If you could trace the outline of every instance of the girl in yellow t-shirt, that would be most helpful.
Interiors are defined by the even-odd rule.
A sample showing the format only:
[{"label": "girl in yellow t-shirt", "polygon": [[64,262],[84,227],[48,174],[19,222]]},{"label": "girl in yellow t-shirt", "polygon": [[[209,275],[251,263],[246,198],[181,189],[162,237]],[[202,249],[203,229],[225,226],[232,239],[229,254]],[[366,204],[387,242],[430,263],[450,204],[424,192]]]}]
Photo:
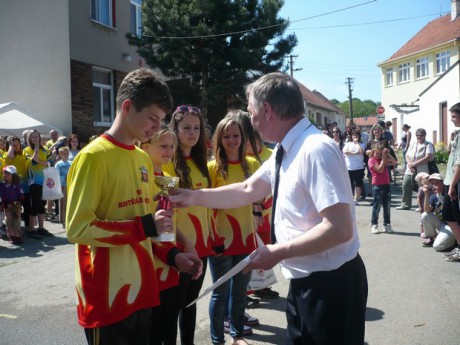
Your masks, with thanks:
[{"label": "girl in yellow t-shirt", "polygon": [[[176,134],[178,138],[178,145],[171,164],[164,167],[166,173],[180,178],[180,188],[195,189],[207,188],[212,185],[207,167],[207,151],[204,121],[199,108],[187,105],[182,105],[177,107],[171,118],[170,127]],[[186,308],[184,307],[197,298],[201,289],[207,266],[207,257],[213,254],[211,244],[209,218],[209,209],[198,206],[193,206],[188,208],[177,210],[177,227],[192,244],[203,263],[203,274],[198,280],[192,280],[188,274],[181,273],[179,285],[181,304],[179,315],[179,322],[181,344],[193,344],[194,340],[196,320],[196,304]]]},{"label": "girl in yellow t-shirt", "polygon": [[[209,263],[213,281],[215,282],[256,248],[255,231],[252,204],[238,208],[218,210],[212,210],[212,227],[214,235],[214,249],[220,254],[209,258]],[[235,112],[230,112],[217,126],[214,138],[215,160],[208,163],[208,167],[212,182],[212,187],[218,187],[238,182],[242,182],[257,170],[259,166],[257,160],[246,156],[246,139],[241,125],[234,118]],[[211,323],[211,337],[214,344],[224,343],[224,319],[227,307],[230,320],[230,335],[235,343],[244,343],[243,335],[244,329],[244,314],[246,303],[246,292],[248,283],[250,279],[250,274],[240,272],[213,291],[209,308]]]},{"label": "girl in yellow t-shirt", "polygon": [[[181,256],[189,254],[182,254],[174,256],[174,260],[171,259],[172,255],[179,252],[179,247],[188,253],[194,255],[197,261],[201,263],[198,258],[191,244],[177,228],[176,231],[177,239],[178,243],[172,242],[164,242],[152,241],[155,268],[160,294],[160,305],[156,307],[152,308],[152,325],[149,345],[175,344],[177,336],[177,323],[179,308],[178,297],[179,272],[176,268],[175,261]],[[174,132],[165,126],[148,141],[140,144],[143,150],[147,152],[152,160],[155,176],[166,176],[162,170],[162,166],[170,162],[177,146],[177,138]],[[187,273],[191,279],[196,279],[196,277]],[[177,226],[177,218],[175,215],[174,222]],[[157,192],[160,192],[159,188],[155,186]],[[155,202],[155,207],[159,203]]]}]

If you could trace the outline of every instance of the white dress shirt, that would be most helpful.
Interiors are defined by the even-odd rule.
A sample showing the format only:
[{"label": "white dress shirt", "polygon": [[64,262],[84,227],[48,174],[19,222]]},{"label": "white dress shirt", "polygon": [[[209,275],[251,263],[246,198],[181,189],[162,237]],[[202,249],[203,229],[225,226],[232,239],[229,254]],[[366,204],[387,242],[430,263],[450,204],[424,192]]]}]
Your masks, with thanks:
[{"label": "white dress shirt", "polygon": [[[357,232],[353,199],[348,173],[341,151],[330,138],[324,135],[304,118],[295,125],[286,135],[281,143],[285,151],[281,167],[277,203],[274,222],[277,241],[282,243],[297,237],[323,221],[319,212],[326,208],[339,203],[349,203],[353,225],[353,238],[346,242],[323,252],[308,256],[289,258],[280,263],[283,275],[288,279],[305,277],[314,272],[334,270],[355,257],[360,246]],[[254,174],[266,181],[271,183],[273,192],[275,177],[275,153]]]}]

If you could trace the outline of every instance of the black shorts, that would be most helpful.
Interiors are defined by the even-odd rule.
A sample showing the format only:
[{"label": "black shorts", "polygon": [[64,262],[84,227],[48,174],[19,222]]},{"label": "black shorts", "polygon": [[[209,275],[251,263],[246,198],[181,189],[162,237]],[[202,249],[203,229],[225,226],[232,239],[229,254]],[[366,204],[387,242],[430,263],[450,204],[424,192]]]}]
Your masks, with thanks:
[{"label": "black shorts", "polygon": [[444,188],[445,192],[443,205],[442,210],[442,220],[445,222],[456,222],[460,224],[460,217],[459,202],[458,198],[455,200],[453,200],[449,197],[448,192],[450,186],[444,186]]},{"label": "black shorts", "polygon": [[34,184],[33,183],[30,187],[30,198],[31,202],[30,213],[31,216],[36,216],[40,214],[45,214],[45,209],[46,201],[42,200],[42,189],[43,189],[42,185]]}]

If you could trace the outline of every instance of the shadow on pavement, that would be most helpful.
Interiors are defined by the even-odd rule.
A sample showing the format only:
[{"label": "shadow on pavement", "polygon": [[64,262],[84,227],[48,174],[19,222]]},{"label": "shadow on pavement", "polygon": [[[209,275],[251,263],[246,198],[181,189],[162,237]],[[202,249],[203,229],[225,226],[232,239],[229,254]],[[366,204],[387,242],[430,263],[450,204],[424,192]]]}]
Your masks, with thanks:
[{"label": "shadow on pavement", "polygon": [[16,246],[10,244],[6,241],[0,240],[0,258],[5,259],[17,258],[22,257],[38,257],[43,256],[47,252],[53,251],[56,247],[70,244],[66,237],[51,236],[53,237],[45,237],[39,240],[30,239],[25,236],[24,239],[24,244]]},{"label": "shadow on pavement", "polygon": [[380,310],[375,308],[367,307],[366,310],[366,321],[375,321],[383,319],[384,312]]}]

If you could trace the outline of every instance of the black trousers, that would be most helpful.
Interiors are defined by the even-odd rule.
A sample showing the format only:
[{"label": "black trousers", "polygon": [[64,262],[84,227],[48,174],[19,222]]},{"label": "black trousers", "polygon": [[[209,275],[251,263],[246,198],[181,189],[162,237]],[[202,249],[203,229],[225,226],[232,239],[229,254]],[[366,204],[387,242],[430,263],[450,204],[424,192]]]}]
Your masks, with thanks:
[{"label": "black trousers", "polygon": [[364,344],[365,324],[365,317],[368,289],[366,269],[359,253],[355,258],[344,264],[336,270],[316,272],[307,277],[291,280],[287,301],[286,314],[288,324],[286,340],[286,345],[360,345]]},{"label": "black trousers", "polygon": [[152,308],[152,315],[150,339],[149,345],[176,345],[177,331],[177,323],[180,305],[179,290],[177,285],[160,292],[160,300],[161,304],[159,306]]},{"label": "black trousers", "polygon": [[207,268],[207,257],[201,258],[203,265],[203,274],[196,280],[192,280],[190,274],[181,273],[179,286],[181,291],[182,301],[179,316],[179,323],[181,343],[183,345],[193,345],[195,332],[197,308],[196,304],[189,307],[185,308],[189,303],[195,300],[198,296],[202,287]]},{"label": "black trousers", "polygon": [[149,341],[151,321],[151,309],[147,308],[134,312],[126,318],[113,324],[106,326],[94,328],[84,328],[88,345],[148,345]]}]

